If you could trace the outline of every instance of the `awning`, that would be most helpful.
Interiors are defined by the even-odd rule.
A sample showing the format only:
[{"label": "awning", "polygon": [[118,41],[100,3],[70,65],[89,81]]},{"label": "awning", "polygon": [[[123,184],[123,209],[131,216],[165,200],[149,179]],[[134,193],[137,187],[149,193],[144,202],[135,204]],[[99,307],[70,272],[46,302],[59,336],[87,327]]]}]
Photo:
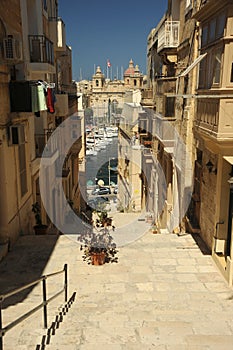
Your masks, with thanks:
[{"label": "awning", "polygon": [[202,59],[207,55],[207,52],[203,53],[205,54],[200,55],[193,61],[191,65],[190,65],[179,75],[177,76],[179,77],[183,77],[187,75]]},{"label": "awning", "polygon": [[224,156],[223,159],[225,160],[232,165],[233,165],[233,156]]}]

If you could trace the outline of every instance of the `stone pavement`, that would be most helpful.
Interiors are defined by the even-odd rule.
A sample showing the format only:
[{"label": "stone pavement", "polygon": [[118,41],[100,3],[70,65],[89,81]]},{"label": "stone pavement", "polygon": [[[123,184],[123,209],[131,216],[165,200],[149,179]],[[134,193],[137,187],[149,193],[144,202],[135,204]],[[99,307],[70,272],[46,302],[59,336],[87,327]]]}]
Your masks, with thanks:
[{"label": "stone pavement", "polygon": [[[50,340],[50,344],[39,347],[43,335],[47,331],[39,329],[42,324],[42,316],[40,311],[23,324],[8,332],[4,340],[4,350],[16,349],[21,350],[41,349],[56,350],[140,350],[160,349],[164,350],[233,350],[233,291],[219,273],[210,256],[201,242],[188,234],[181,235],[169,234],[151,234],[146,223],[132,219],[132,215],[124,214],[116,214],[114,218],[118,233],[128,230],[127,222],[131,222],[132,228],[139,227],[149,231],[135,241],[119,248],[119,262],[100,266],[87,265],[82,259],[82,254],[77,243],[65,236],[22,236],[14,248],[0,264],[0,273],[1,293],[25,282],[33,280],[42,274],[50,273],[63,268],[64,263],[68,263],[69,281],[69,296],[76,292],[75,299]],[[39,285],[7,305],[3,311],[4,321],[7,321],[16,314],[16,310],[22,310],[34,304],[36,300],[40,300],[41,288]],[[53,321],[55,313],[61,310],[63,299],[49,307],[49,324]],[[59,283],[55,282],[49,286],[49,292],[54,291]]]}]

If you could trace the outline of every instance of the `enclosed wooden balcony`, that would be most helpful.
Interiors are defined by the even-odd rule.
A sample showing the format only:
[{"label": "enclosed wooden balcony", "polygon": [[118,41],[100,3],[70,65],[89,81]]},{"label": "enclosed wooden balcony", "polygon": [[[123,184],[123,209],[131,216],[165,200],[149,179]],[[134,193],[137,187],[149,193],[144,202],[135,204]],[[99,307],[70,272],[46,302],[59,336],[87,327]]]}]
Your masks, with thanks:
[{"label": "enclosed wooden balcony", "polygon": [[177,48],[179,44],[179,32],[180,22],[178,21],[165,21],[158,31],[158,46],[157,51],[158,53],[164,49],[168,49]]},{"label": "enclosed wooden balcony", "polygon": [[142,93],[141,98],[141,105],[145,107],[152,107],[154,106],[153,97],[153,92],[152,88],[147,88],[149,89],[143,89],[141,93]]},{"label": "enclosed wooden balcony", "polygon": [[233,98],[222,99],[216,98],[210,98],[199,98],[197,102],[197,117],[195,123],[196,131],[199,132],[204,133],[218,140],[222,140],[233,139],[233,120],[232,116],[233,104]]},{"label": "enclosed wooden balcony", "polygon": [[152,126],[152,134],[165,146],[163,147],[173,148],[174,144],[175,134],[174,136],[175,129],[172,124],[161,115],[159,113],[155,113]]}]

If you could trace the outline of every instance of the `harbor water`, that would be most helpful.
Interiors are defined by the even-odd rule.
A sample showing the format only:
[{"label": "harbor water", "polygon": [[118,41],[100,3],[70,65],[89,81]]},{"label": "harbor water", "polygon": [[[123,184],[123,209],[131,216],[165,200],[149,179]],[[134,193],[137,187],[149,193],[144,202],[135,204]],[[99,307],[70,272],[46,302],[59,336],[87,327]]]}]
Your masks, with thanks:
[{"label": "harbor water", "polygon": [[[118,155],[118,138],[114,137],[107,145],[105,149],[99,150],[96,155],[90,155],[86,156],[86,175],[87,185],[92,185],[96,184],[98,180],[103,180],[105,186],[116,184],[117,184],[117,174],[116,169],[118,161],[117,159]],[[110,170],[109,168],[110,165]]]}]

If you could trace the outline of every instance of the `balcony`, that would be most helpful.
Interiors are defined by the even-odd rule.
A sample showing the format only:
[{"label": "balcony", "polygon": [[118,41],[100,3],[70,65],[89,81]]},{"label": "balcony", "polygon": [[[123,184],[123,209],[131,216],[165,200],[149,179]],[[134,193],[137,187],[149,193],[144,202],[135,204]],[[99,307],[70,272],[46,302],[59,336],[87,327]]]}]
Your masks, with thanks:
[{"label": "balcony", "polygon": [[174,119],[175,115],[175,99],[174,95],[176,92],[176,78],[174,77],[165,77],[163,78],[157,78],[156,81],[156,97],[155,99],[157,111],[161,114],[167,118]]},{"label": "balcony", "polygon": [[67,116],[69,111],[68,104],[68,94],[55,94],[56,99],[55,106],[56,116],[59,117]]},{"label": "balcony", "polygon": [[162,78],[157,78],[156,81],[156,92],[158,95],[171,94],[175,94],[176,92],[176,84],[177,78],[175,77],[164,77]]},{"label": "balcony", "polygon": [[57,51],[65,52],[66,50],[66,40],[65,25],[62,19],[60,18],[49,18],[49,28],[51,41],[54,43],[54,50]]},{"label": "balcony", "polygon": [[160,28],[158,32],[158,46],[157,51],[158,53],[164,49],[166,49],[177,48],[179,44],[179,30],[180,22],[178,21],[165,21],[163,25]]},{"label": "balcony", "polygon": [[150,88],[142,90],[141,103],[142,106],[148,107],[152,107],[154,106],[153,99],[153,92],[152,88]]},{"label": "balcony", "polygon": [[198,99],[197,104],[197,117],[195,123],[196,131],[203,133],[217,140],[221,140],[233,139],[233,121],[232,117],[233,99],[227,98],[229,99],[208,98]]},{"label": "balcony", "polygon": [[49,40],[49,39],[42,35],[28,35],[29,41],[30,63],[29,69],[33,71],[43,72],[48,73],[55,73],[54,60],[54,51],[53,42]]},{"label": "balcony", "polygon": [[140,104],[132,103],[125,103],[123,107],[122,113],[121,115],[124,120],[125,124],[130,126],[132,127],[137,124],[139,115],[139,112],[143,111],[142,110],[142,108]]},{"label": "balcony", "polygon": [[170,149],[171,152],[174,145],[174,140],[175,136],[174,134],[175,130],[173,126],[170,122],[165,119],[158,113],[156,113],[154,118],[152,126],[153,134],[162,144],[163,142],[164,147],[166,147]]}]

